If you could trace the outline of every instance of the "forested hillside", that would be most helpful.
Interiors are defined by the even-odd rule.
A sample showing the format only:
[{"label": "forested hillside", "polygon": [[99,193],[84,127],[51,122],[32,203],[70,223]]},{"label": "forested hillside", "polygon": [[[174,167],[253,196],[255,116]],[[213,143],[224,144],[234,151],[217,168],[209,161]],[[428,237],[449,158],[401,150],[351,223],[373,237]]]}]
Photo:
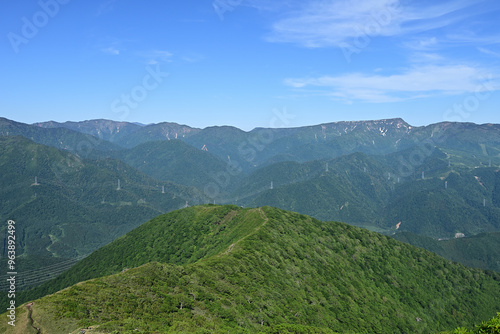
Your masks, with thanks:
[{"label": "forested hillside", "polygon": [[409,232],[395,233],[392,237],[398,240],[420,247],[424,248],[453,261],[458,262],[470,267],[493,270],[500,273],[500,232],[495,232],[483,233],[467,237],[462,237],[443,240],[437,240]]},{"label": "forested hillside", "polygon": [[[229,204],[251,207],[269,205],[309,215],[319,219],[340,221],[390,235],[396,232],[409,232],[434,239],[452,239],[457,235],[471,236],[500,231],[500,131],[498,125],[447,122],[416,128],[399,119],[332,123],[297,128],[255,129],[248,132],[225,126],[198,129],[173,123],[164,123],[145,125],[105,120],[60,123],[50,122],[31,125],[0,119],[2,139],[0,198],[4,204],[0,212],[1,219],[16,219],[22,222],[19,248],[22,255],[39,256],[39,261],[20,258],[20,262],[37,263],[26,275],[39,277],[33,270],[54,264],[54,257],[62,263],[82,257],[156,215],[186,206],[206,203]],[[447,258],[483,268],[498,270],[499,256],[483,247],[468,246],[467,254],[453,246],[441,254]]]},{"label": "forested hillside", "polygon": [[434,333],[440,330],[450,330],[458,326],[469,327],[491,318],[500,307],[500,276],[453,263],[429,252],[375,233],[341,223],[319,221],[306,216],[269,207],[245,209],[234,206],[210,206],[188,208],[157,217],[89,256],[52,284],[73,284],[84,279],[95,278],[35,301],[32,307],[35,325],[51,333],[68,333],[83,327],[98,327],[97,332],[125,331],[136,329],[143,332],[191,332],[202,330],[213,332],[251,332],[268,331],[281,326],[311,326],[320,331],[387,333]]},{"label": "forested hillside", "polygon": [[[61,267],[56,266],[49,272],[43,269],[40,274],[32,273],[26,276],[27,280],[18,282],[18,288],[43,281],[47,276],[55,275],[65,268],[66,260],[81,258],[157,215],[186,206],[186,201],[196,198],[201,195],[196,189],[180,186],[170,182],[160,182],[149,177],[118,160],[111,159],[87,160],[67,152],[35,143],[22,137],[10,136],[0,138],[0,198],[2,202],[0,209],[0,220],[5,222],[10,219],[17,222],[16,249],[18,261],[33,264],[19,267],[29,271],[57,264],[52,257],[61,259]],[[6,263],[7,243],[2,241],[0,251],[1,263]],[[1,224],[0,231],[1,239],[6,241],[7,224]],[[4,287],[5,283],[3,279],[0,287]],[[36,261],[29,260],[34,256]]]}]

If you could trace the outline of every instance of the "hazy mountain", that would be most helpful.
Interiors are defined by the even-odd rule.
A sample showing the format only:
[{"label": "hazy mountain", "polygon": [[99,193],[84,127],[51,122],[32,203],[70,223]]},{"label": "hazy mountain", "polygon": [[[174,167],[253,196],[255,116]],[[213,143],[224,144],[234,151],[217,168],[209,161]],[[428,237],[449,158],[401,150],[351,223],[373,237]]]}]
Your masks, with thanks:
[{"label": "hazy mountain", "polygon": [[[57,333],[75,332],[83,327],[99,327],[99,331],[180,332],[282,333],[286,332],[303,333],[359,332],[380,333],[432,333],[461,326],[469,327],[493,316],[500,307],[500,276],[492,272],[487,273],[450,262],[432,253],[366,230],[340,223],[318,221],[306,216],[268,207],[252,209],[242,209],[236,206],[201,206],[180,210],[155,218],[92,254],[58,279],[38,289],[37,294],[46,293],[89,278],[95,278],[34,301],[31,307],[34,324],[44,332]],[[25,306],[20,306],[17,311],[20,319],[26,319]],[[0,324],[5,331],[6,321]]]},{"label": "hazy mountain", "polygon": [[417,168],[425,171],[423,180],[420,172],[415,171],[405,178],[398,176],[397,164],[394,164],[390,157],[369,156],[359,153],[345,156],[328,161],[317,161],[300,164],[291,162],[274,164],[258,170],[248,176],[233,195],[229,196],[230,202],[253,206],[270,205],[310,215],[322,220],[338,220],[380,231],[392,232],[400,221],[399,229],[435,238],[451,238],[457,233],[463,233],[470,236],[482,232],[500,230],[500,208],[498,200],[500,196],[500,172],[495,168],[484,167],[478,168],[466,168],[460,165],[457,171],[452,165],[448,167],[446,156],[440,150],[436,150],[428,157]]},{"label": "hazy mountain", "polygon": [[[304,162],[313,160],[328,159],[355,152],[374,153],[380,154],[394,151],[399,147],[407,147],[399,139],[410,131],[407,124],[399,119],[389,120],[358,122],[342,122],[287,129],[270,129],[258,128],[248,132],[229,127],[215,127],[204,129],[195,135],[185,140],[194,146],[205,145],[215,154],[221,157],[230,156],[233,162],[238,164],[247,169],[282,161],[291,161]],[[214,137],[218,139],[210,140]]]},{"label": "hazy mountain", "polygon": [[59,123],[49,122],[36,124],[42,127],[63,127],[109,140],[116,144],[129,148],[150,141],[177,139],[182,140],[198,149],[205,148],[225,161],[228,157],[243,168],[247,169],[275,162],[286,161],[304,162],[314,160],[323,160],[357,152],[361,152],[372,155],[379,155],[397,152],[416,147],[424,153],[429,146],[438,146],[445,149],[459,152],[459,157],[464,154],[468,157],[479,156],[489,157],[482,161],[487,163],[489,158],[499,164],[500,142],[500,125],[446,122],[417,127],[411,126],[403,120],[397,118],[384,120],[339,122],[294,128],[257,128],[248,132],[229,126],[217,126],[200,129],[174,123],[163,123],[140,126],[130,123],[101,120]]},{"label": "hazy mountain", "polygon": [[[200,195],[195,189],[179,186],[170,182],[160,182],[147,176],[122,162],[114,159],[86,160],[70,153],[36,143],[21,137],[9,136],[0,138],[0,199],[2,203],[0,210],[0,219],[4,221],[11,219],[17,221],[17,256],[25,255],[68,257],[75,257],[89,253],[158,214],[183,207],[187,200],[193,200]],[[6,256],[6,244],[2,243],[1,255]],[[2,224],[0,232],[3,237],[7,226]],[[119,179],[121,189],[117,190]]]},{"label": "hazy mountain", "polygon": [[124,147],[130,148],[146,142],[175,139],[182,139],[197,133],[200,129],[192,128],[188,126],[165,122],[156,124],[142,125],[135,123],[111,121],[112,120],[97,119],[99,120],[93,120],[77,122],[66,122],[62,123],[52,122],[47,122],[35,123],[34,125],[45,128],[65,128],[91,135],[111,142]]},{"label": "hazy mountain", "polygon": [[72,152],[82,157],[99,157],[105,155],[107,152],[119,149],[120,147],[104,140],[99,139],[90,135],[64,128],[45,128],[13,121],[0,117],[0,136],[21,136],[31,140],[37,143],[58,148]]},{"label": "hazy mountain", "polygon": [[445,178],[432,178],[410,182],[396,189],[393,201],[386,206],[386,222],[402,222],[400,229],[437,238],[451,238],[456,233],[463,233],[468,236],[483,232],[500,230],[500,206],[492,199],[498,197],[500,190],[498,182],[500,175],[499,171],[492,168],[478,168],[471,171],[459,173],[451,171]]},{"label": "hazy mountain", "polygon": [[34,123],[33,125],[44,128],[64,128],[83,133],[111,142],[117,142],[121,140],[126,140],[126,138],[143,127],[143,126],[135,123],[119,122],[108,120],[101,119],[97,120],[92,120],[77,122],[69,122],[60,123],[52,121],[46,122]]},{"label": "hazy mountain", "polygon": [[[345,221],[351,223],[376,225],[384,207],[389,200],[391,192],[395,185],[396,180],[387,180],[385,173],[387,168],[374,159],[360,153],[356,153],[325,162],[314,162],[304,163],[298,170],[316,167],[314,172],[309,173],[309,177],[298,174],[299,178],[294,179],[294,169],[288,169],[291,173],[280,170],[282,164],[275,164],[267,167],[266,186],[273,180],[273,188],[260,193],[250,201],[250,206],[270,205],[314,216],[319,219]],[[255,176],[259,177],[260,171],[256,171],[246,182],[251,183]],[[239,196],[243,196],[245,188],[241,187]],[[284,176],[289,176],[288,180],[280,181]],[[328,172],[325,166],[328,162]]]},{"label": "hazy mountain", "polygon": [[500,272],[500,232],[495,232],[483,233],[468,237],[459,237],[440,241],[424,236],[408,232],[401,232],[391,236],[398,240],[420,247],[424,248],[448,259],[461,263],[470,267],[493,270]]},{"label": "hazy mountain", "polygon": [[[416,128],[399,119],[331,123],[296,128],[258,129],[247,132],[230,126],[211,127],[199,129],[173,123],[163,123],[140,126],[136,124],[104,120],[58,123],[50,122],[27,125],[2,119],[0,129],[4,135],[15,133],[58,147],[74,150],[75,145],[81,148],[76,155],[98,158],[113,157],[157,180],[169,181],[198,188],[198,202],[230,203],[248,206],[270,205],[307,214],[323,220],[339,220],[389,234],[399,231],[407,231],[435,238],[452,238],[457,232],[469,236],[483,232],[500,230],[500,177],[496,167],[500,162],[500,125],[444,122]],[[90,140],[100,144],[93,147]],[[8,187],[10,180],[4,179]]]},{"label": "hazy mountain", "polygon": [[181,185],[194,186],[202,190],[217,178],[217,172],[226,170],[227,162],[223,161],[209,152],[197,149],[179,140],[172,140],[168,141],[163,141],[151,142],[138,145],[130,149],[121,151],[116,156],[126,163],[150,176],[163,181],[171,181]]}]

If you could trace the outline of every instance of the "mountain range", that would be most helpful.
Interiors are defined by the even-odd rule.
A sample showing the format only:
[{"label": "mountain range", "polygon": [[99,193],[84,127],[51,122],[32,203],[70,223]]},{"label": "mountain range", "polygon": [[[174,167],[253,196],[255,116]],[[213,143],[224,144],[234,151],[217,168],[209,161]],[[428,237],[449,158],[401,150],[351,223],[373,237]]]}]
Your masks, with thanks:
[{"label": "mountain range", "polygon": [[[390,235],[406,232],[441,243],[438,239],[452,240],[457,236],[466,236],[454,241],[458,245],[469,243],[469,237],[497,240],[500,227],[500,125],[444,122],[416,128],[399,119],[331,123],[297,128],[256,129],[246,132],[233,127],[223,126],[200,129],[174,123],[142,124],[101,120],[78,122],[24,124],[0,117],[0,196],[3,204],[0,213],[1,220],[16,219],[21,223],[19,260],[28,264],[39,263],[41,269],[59,259],[62,264],[71,259],[80,259],[153,217],[185,206],[210,203],[257,207],[268,205],[309,215],[325,221],[340,221]],[[487,269],[498,270],[498,258],[493,250],[481,252],[468,251],[454,257],[451,250],[440,254],[448,258]],[[405,241],[435,250],[431,243],[407,237]],[[36,271],[30,274],[38,284],[42,281]],[[0,263],[6,259],[4,242]],[[496,247],[496,242],[485,242],[490,247]],[[7,227],[1,226],[0,233],[4,234]]]},{"label": "mountain range", "polygon": [[[399,119],[332,123],[297,128],[255,129],[248,132],[227,126],[199,129],[173,123],[143,124],[97,120],[79,122],[23,124],[0,117],[0,221],[16,220],[16,264],[19,272],[17,303],[36,300],[31,305],[18,307],[20,334],[33,331],[33,325],[48,333],[69,333],[91,325],[94,333],[119,332],[215,332],[311,333],[356,332],[385,333],[429,333],[461,326],[470,327],[493,317],[499,306],[500,256],[500,125],[444,122],[416,128]],[[0,227],[4,242],[0,253],[0,265],[7,267],[7,226]],[[8,305],[7,297],[1,296],[0,305]]]}]

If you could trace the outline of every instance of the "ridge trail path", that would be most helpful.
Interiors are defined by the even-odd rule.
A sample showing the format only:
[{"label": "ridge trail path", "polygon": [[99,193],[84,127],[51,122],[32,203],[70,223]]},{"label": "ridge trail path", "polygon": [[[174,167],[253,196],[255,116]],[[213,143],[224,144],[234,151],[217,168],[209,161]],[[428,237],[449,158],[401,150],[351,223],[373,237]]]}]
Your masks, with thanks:
[{"label": "ridge trail path", "polygon": [[37,334],[41,334],[41,333],[40,329],[34,326],[34,321],[32,317],[32,307],[34,303],[32,302],[27,304],[26,303],[26,307],[28,311],[28,316],[30,324],[30,326],[36,330],[37,332]]},{"label": "ridge trail path", "polygon": [[228,254],[232,250],[234,246],[246,238],[258,232],[262,226],[266,225],[269,219],[266,215],[262,208],[258,208],[258,211],[261,217],[264,221],[261,225],[257,226],[252,233],[250,233],[244,237],[238,240],[234,243],[229,246],[227,250],[223,253],[224,255]]}]

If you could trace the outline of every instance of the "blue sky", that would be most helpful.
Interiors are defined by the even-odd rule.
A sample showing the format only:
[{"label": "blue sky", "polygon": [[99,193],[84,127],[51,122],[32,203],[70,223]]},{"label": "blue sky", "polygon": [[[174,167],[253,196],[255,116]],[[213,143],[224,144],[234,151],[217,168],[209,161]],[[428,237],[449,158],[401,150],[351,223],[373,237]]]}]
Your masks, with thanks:
[{"label": "blue sky", "polygon": [[231,125],[247,130],[257,127],[290,127],[346,120],[362,120],[401,117],[414,126],[444,121],[456,121],[480,123],[500,123],[500,2],[496,0],[415,1],[382,0],[318,1],[210,0],[133,1],[129,0],[52,0],[30,1],[3,0],[0,16],[1,43],[0,116],[26,123],[52,120],[75,121],[100,118],[146,123],[175,122],[192,126]]}]

